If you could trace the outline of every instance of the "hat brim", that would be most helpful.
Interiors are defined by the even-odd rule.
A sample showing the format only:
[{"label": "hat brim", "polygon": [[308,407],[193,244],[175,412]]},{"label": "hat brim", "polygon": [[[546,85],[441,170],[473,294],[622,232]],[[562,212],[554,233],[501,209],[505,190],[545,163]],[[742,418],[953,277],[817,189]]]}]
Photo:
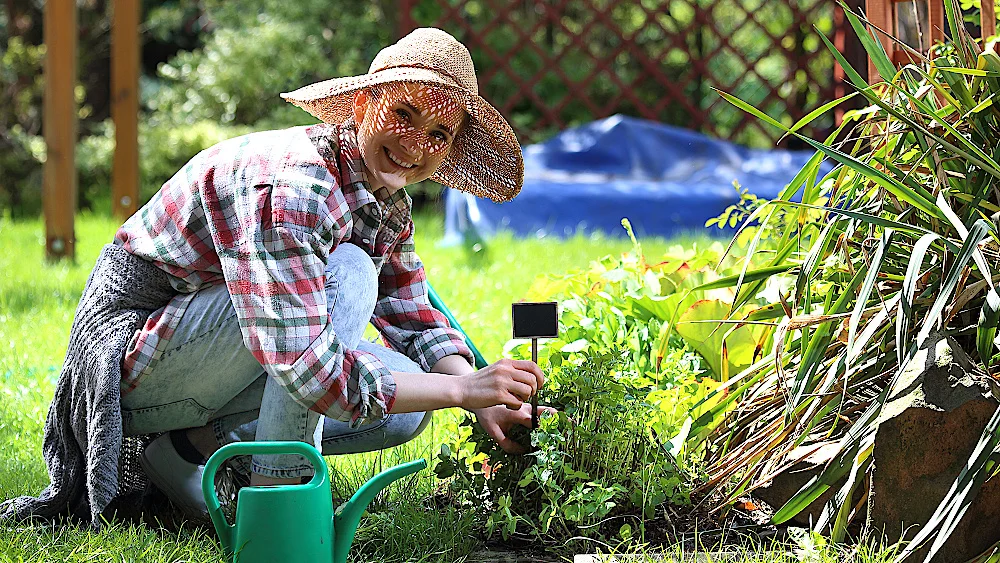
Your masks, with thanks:
[{"label": "hat brim", "polygon": [[521,149],[511,126],[495,108],[479,95],[461,87],[448,76],[433,70],[417,67],[394,67],[365,75],[337,78],[311,84],[289,93],[282,93],[281,97],[325,122],[335,124],[342,123],[353,116],[353,95],[363,88],[395,82],[411,82],[440,86],[458,94],[470,119],[455,139],[448,155],[430,178],[446,186],[499,202],[509,201],[519,192],[523,183],[524,167]]}]

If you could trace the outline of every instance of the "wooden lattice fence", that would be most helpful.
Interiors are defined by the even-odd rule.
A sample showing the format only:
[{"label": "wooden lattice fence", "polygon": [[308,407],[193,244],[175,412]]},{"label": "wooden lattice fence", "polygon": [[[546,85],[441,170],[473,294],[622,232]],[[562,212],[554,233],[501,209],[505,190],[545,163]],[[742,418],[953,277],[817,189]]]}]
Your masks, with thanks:
[{"label": "wooden lattice fence", "polygon": [[[818,36],[817,29],[844,47],[846,37],[841,10],[834,0],[524,0],[513,2],[498,0],[402,0],[401,34],[423,25],[446,29],[468,45],[476,62],[483,94],[511,119],[522,141],[535,142],[563,128],[620,112],[685,127],[752,146],[773,146],[781,134],[724,102],[713,89],[734,93],[789,125],[843,90],[839,67]],[[816,139],[826,135],[834,125],[835,115],[828,115],[805,132]]]}]

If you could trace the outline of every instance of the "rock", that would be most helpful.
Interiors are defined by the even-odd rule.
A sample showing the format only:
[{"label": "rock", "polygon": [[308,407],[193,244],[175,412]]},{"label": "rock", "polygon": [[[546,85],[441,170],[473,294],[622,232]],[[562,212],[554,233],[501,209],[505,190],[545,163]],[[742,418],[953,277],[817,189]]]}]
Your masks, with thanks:
[{"label": "rock", "polygon": [[[753,496],[761,499],[777,511],[790,499],[810,480],[821,473],[825,466],[841,449],[840,442],[821,442],[811,445],[794,448],[786,456],[783,463],[787,468],[779,473],[766,485],[753,491]],[[788,523],[809,528],[819,517],[825,504],[840,487],[833,487],[816,499],[807,507],[791,519]]]},{"label": "rock", "polygon": [[[968,460],[986,424],[999,406],[986,377],[978,373],[968,357],[951,337],[932,336],[904,371],[884,406],[874,444],[874,469],[870,488],[868,526],[883,533],[876,536],[889,543],[914,537],[917,529],[928,521]],[[1000,538],[1000,478],[987,481],[947,542],[932,560],[936,563],[961,563],[978,555]],[[927,555],[925,547],[914,560],[919,561]]]}]

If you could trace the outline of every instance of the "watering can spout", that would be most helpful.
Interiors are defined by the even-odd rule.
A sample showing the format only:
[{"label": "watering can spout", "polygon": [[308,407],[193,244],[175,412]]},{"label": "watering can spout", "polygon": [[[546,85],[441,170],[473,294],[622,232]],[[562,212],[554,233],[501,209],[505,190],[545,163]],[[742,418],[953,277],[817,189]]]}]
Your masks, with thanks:
[{"label": "watering can spout", "polygon": [[335,537],[334,546],[334,563],[346,563],[348,552],[353,540],[362,515],[376,495],[391,483],[401,478],[419,471],[425,468],[427,464],[423,458],[391,468],[382,472],[375,476],[366,483],[346,502],[336,509],[333,524]]}]

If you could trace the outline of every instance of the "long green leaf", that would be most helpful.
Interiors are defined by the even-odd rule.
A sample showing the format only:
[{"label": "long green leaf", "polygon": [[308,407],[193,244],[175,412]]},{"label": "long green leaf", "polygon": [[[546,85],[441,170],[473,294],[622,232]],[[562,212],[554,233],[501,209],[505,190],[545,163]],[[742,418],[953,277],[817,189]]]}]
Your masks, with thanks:
[{"label": "long green leaf", "polygon": [[935,233],[928,233],[920,238],[914,246],[909,258],[903,284],[900,291],[901,295],[900,305],[897,311],[896,325],[897,359],[900,366],[905,365],[904,360],[905,348],[903,344],[906,340],[907,328],[913,320],[911,314],[915,297],[916,286],[926,254],[933,242],[941,237]]},{"label": "long green leaf", "polygon": [[1000,73],[990,72],[991,71],[969,68],[946,66],[937,66],[938,70],[950,72],[963,75],[974,76],[985,76],[1000,77]]},{"label": "long green leaf", "polygon": [[860,320],[873,290],[882,265],[886,250],[893,236],[893,229],[886,229],[883,234],[872,258],[870,266],[849,321],[848,338],[845,354],[845,380],[849,380],[851,375],[850,362]]},{"label": "long green leaf", "polygon": [[866,440],[862,443],[856,458],[854,459],[847,479],[843,486],[834,494],[826,504],[815,526],[819,530],[825,529],[832,518],[833,524],[831,531],[831,539],[835,542],[839,543],[843,542],[846,534],[850,511],[852,507],[851,501],[858,486],[864,483],[864,479],[858,479],[867,473],[873,462],[872,458],[874,439],[873,433],[870,440]]},{"label": "long green leaf", "polygon": [[[830,147],[797,133],[791,133],[838,162],[859,172],[900,199],[932,216],[939,216],[940,210],[929,200],[893,178],[863,162],[834,148]],[[734,105],[781,129],[788,131],[788,128],[735,96],[719,91],[721,96]]]},{"label": "long green leaf", "polygon": [[[1000,177],[1000,165],[993,160],[991,156],[987,154],[980,148],[973,143],[964,135],[959,132],[954,126],[944,119],[936,119],[935,123],[941,126],[951,134],[953,138],[958,139],[964,147],[965,147],[978,158],[967,157],[985,170],[993,170],[992,174]],[[900,89],[899,92],[912,101],[916,105],[924,110],[928,110],[923,102],[904,90]],[[947,142],[942,139],[941,143],[947,146],[951,146],[953,150],[960,151],[959,147]],[[930,137],[937,137],[929,129],[924,128]],[[912,122],[914,126],[917,122]]]},{"label": "long green leaf", "polygon": [[813,26],[818,35],[833,55],[840,66],[844,71],[851,83],[860,90],[864,90],[869,88],[869,84],[853,67],[840,52],[836,47],[817,26]]},{"label": "long green leaf", "polygon": [[979,243],[988,236],[991,226],[981,219],[973,225],[961,249],[952,262],[949,271],[940,287],[934,302],[925,317],[923,325],[917,334],[915,344],[920,347],[936,325],[939,317],[952,296],[965,267],[978,249]]},{"label": "long green leaf", "polygon": [[849,94],[829,102],[813,110],[794,124],[786,133],[782,135],[781,139],[790,134],[798,131],[826,112],[840,104],[858,95],[858,92],[853,92]]},{"label": "long green leaf", "polygon": [[[832,214],[841,215],[854,219],[860,220],[872,225],[876,225],[885,228],[891,228],[898,231],[916,234],[936,234],[920,226],[888,219],[867,213],[852,210],[843,208],[835,208],[789,201],[785,201],[771,200],[770,204],[798,207],[803,207],[827,211]],[[949,241],[945,244],[950,244],[950,248],[956,251],[960,248]]]},{"label": "long green leaf", "polygon": [[746,272],[746,275],[740,274],[727,276],[711,282],[700,285],[692,289],[692,291],[701,291],[731,287],[737,285],[741,278],[746,282],[751,282],[770,278],[777,274],[785,273],[798,266],[795,264],[784,264],[784,265],[765,267]]},{"label": "long green leaf", "polygon": [[977,351],[987,371],[991,373],[991,362],[998,325],[1000,325],[1000,297],[995,290],[991,289],[987,292],[977,325],[977,336],[976,341]]},{"label": "long green leaf", "polygon": [[[810,341],[808,348],[802,359],[793,384],[793,404],[797,404],[806,393],[811,393],[816,387],[813,377],[819,370],[833,336],[830,323],[823,323],[817,328],[816,333]],[[849,303],[856,294],[856,289],[862,282],[867,272],[867,267],[861,267],[856,272],[850,282],[841,287],[836,301],[824,308],[825,315],[838,315],[845,312]],[[832,291],[827,295],[832,296]]]},{"label": "long green leaf", "polygon": [[860,20],[857,15],[853,13],[845,3],[841,2],[844,13],[876,68],[883,79],[888,82],[893,80],[896,74],[896,70],[895,66],[889,58],[881,41],[874,37]]}]

